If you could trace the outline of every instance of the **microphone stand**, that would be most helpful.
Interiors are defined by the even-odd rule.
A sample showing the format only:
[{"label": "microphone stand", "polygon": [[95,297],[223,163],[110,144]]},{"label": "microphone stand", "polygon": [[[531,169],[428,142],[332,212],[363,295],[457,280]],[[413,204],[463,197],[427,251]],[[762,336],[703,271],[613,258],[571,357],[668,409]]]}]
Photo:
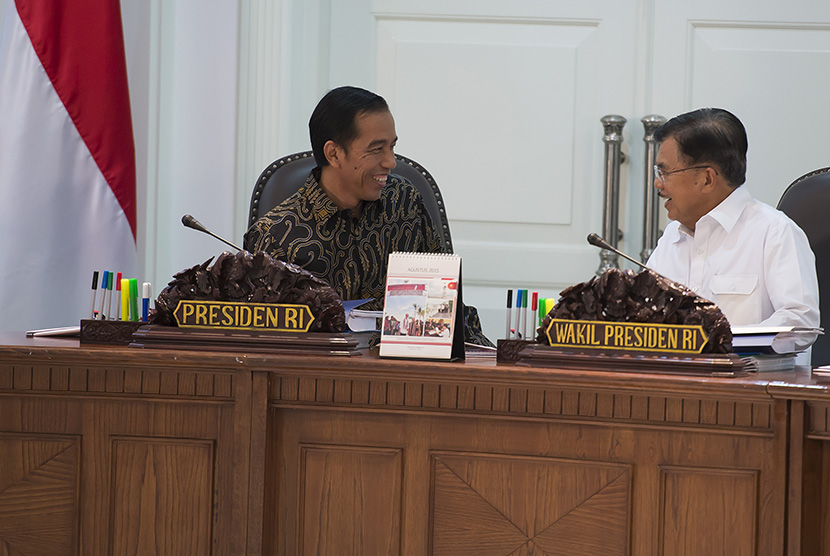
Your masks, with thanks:
[{"label": "microphone stand", "polygon": [[654,271],[641,262],[634,259],[616,248],[607,242],[596,233],[591,233],[587,236],[587,240],[590,244],[600,248],[608,250],[630,261],[646,270],[653,272]]},{"label": "microphone stand", "polygon": [[696,296],[700,295],[683,284],[670,279],[648,267],[642,262],[638,261],[612,246],[597,234],[595,233],[591,233],[587,236],[587,240],[590,244],[600,248],[609,250],[636,264],[649,272],[661,278],[683,290]]},{"label": "microphone stand", "polygon": [[243,249],[228,241],[207,229],[197,220],[191,214],[185,214],[182,218],[182,224],[187,227],[203,232],[215,238],[232,247],[238,251],[242,251]]}]

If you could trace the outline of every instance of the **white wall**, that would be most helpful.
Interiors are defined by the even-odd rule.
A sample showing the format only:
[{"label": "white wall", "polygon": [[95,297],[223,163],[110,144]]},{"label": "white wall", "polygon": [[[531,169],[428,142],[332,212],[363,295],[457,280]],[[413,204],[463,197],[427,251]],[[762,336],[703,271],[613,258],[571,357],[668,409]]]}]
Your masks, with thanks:
[{"label": "white wall", "polygon": [[236,2],[224,0],[191,0],[132,2],[123,0],[122,7],[136,142],[138,174],[139,248],[143,256],[144,275],[152,281],[156,292],[167,283],[175,272],[202,262],[223,251],[223,245],[210,237],[181,226],[181,215],[190,213],[219,235],[235,242],[235,194],[238,50],[238,7]]},{"label": "white wall", "polygon": [[140,214],[145,230],[139,234],[147,271],[160,286],[174,273],[222,251],[221,243],[180,226],[179,217],[188,211],[216,232],[238,243],[246,226],[247,204],[255,179],[267,163],[287,153],[308,149],[307,119],[318,98],[331,87],[350,83],[376,90],[388,99],[396,118],[400,152],[423,163],[435,175],[447,202],[455,248],[464,258],[465,300],[478,307],[492,340],[502,333],[505,288],[529,287],[554,297],[563,286],[588,279],[599,265],[598,252],[583,240],[588,232],[601,230],[603,173],[602,115],[619,114],[627,118],[623,148],[629,159],[622,167],[622,248],[635,256],[641,251],[644,171],[643,116],[654,113],[670,116],[705,105],[732,109],[745,123],[750,139],[748,185],[756,196],[773,205],[793,178],[829,163],[823,133],[830,119],[825,98],[830,76],[830,3],[823,0],[800,0],[778,3],[660,0],[599,0],[595,2],[456,0],[153,0],[148,3],[122,1],[139,160]]}]

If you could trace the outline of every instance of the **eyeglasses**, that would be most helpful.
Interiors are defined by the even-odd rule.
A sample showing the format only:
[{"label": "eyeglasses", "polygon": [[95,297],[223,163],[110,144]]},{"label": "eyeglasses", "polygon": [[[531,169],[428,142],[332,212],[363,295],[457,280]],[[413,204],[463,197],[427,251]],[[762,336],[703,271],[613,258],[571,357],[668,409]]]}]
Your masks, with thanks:
[{"label": "eyeglasses", "polygon": [[710,167],[708,166],[695,166],[676,170],[670,171],[665,171],[660,168],[656,165],[654,165],[653,168],[655,178],[657,181],[664,182],[665,178],[669,175],[686,171],[696,169],[702,169]]}]

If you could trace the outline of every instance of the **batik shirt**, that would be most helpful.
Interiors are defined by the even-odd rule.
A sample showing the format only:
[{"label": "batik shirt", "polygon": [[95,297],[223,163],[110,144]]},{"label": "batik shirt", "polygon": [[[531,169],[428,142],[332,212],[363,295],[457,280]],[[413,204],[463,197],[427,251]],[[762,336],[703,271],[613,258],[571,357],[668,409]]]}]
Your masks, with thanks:
[{"label": "batik shirt", "polygon": [[375,301],[362,307],[370,310],[382,310],[388,257],[391,252],[441,252],[441,242],[422,199],[416,188],[403,178],[391,174],[377,201],[364,202],[361,217],[355,218],[350,209],[339,209],[319,185],[319,169],[315,169],[300,190],[258,220],[245,235],[244,248],[252,252],[262,250],[278,259],[296,264],[328,282],[344,300],[373,298]]},{"label": "batik shirt", "polygon": [[[301,189],[257,221],[245,234],[244,248],[252,252],[262,250],[278,259],[296,264],[329,283],[344,300],[369,299],[374,300],[360,307],[369,310],[382,310],[389,253],[394,252],[443,252],[442,243],[421,197],[416,188],[402,177],[390,174],[378,201],[364,202],[360,218],[353,217],[351,210],[338,208],[319,184],[320,169],[315,168]],[[484,345],[493,345],[483,333],[476,309],[466,304],[462,317],[466,341]]]}]

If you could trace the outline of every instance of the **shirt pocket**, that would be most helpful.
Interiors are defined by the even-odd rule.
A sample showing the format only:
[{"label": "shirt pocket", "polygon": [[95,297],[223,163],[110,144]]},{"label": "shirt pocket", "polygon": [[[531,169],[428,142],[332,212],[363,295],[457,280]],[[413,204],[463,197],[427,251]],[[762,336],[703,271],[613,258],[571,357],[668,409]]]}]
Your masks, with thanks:
[{"label": "shirt pocket", "polygon": [[713,294],[713,299],[732,325],[741,325],[756,324],[761,321],[761,304],[754,293],[758,291],[759,276],[752,274],[732,274],[730,275],[718,275],[712,276],[709,286]]},{"label": "shirt pocket", "polygon": [[735,274],[731,275],[713,275],[710,282],[710,288],[713,293],[717,295],[749,295],[753,293],[757,287],[758,281],[758,276],[753,274]]}]

